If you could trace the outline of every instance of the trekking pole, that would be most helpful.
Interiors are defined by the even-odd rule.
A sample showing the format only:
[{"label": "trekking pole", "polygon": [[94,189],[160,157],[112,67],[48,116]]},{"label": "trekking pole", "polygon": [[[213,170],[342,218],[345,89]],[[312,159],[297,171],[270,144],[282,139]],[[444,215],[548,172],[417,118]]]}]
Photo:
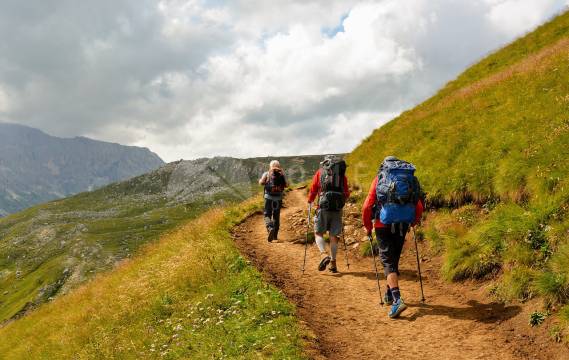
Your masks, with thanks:
[{"label": "trekking pole", "polygon": [[419,279],[420,283],[421,295],[421,302],[425,303],[425,295],[424,297],[422,278],[420,264],[420,260],[418,246],[416,236],[415,229],[416,228],[412,227],[413,231],[413,237],[415,245],[416,255]]},{"label": "trekking pole", "polygon": [[368,237],[369,243],[370,241],[370,246],[372,254],[376,278],[378,289],[380,301],[380,305],[382,306],[384,305],[383,298],[381,290],[380,285],[379,275],[375,258],[375,255],[373,243],[373,238],[372,234],[369,234]]},{"label": "trekking pole", "polygon": [[342,235],[344,246],[344,250],[346,263],[348,270],[350,266],[348,256],[348,251],[345,237],[344,226],[344,222],[342,218]]},{"label": "trekking pole", "polygon": [[306,237],[305,242],[304,257],[302,269],[302,273],[304,274],[307,254],[308,241],[310,226],[311,208],[312,204],[310,202],[308,206],[307,224]]}]

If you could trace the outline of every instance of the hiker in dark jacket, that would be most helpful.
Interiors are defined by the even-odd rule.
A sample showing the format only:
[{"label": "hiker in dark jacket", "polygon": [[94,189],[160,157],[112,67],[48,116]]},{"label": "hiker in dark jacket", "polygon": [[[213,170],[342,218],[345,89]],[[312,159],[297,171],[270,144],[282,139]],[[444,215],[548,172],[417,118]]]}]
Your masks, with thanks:
[{"label": "hiker in dark jacket", "polygon": [[[315,240],[321,254],[321,260],[317,270],[324,271],[329,264],[330,266],[329,270],[335,274],[337,271],[336,259],[338,244],[338,240],[342,230],[343,205],[350,195],[347,179],[345,175],[345,162],[335,156],[327,156],[321,163],[321,167],[315,174],[313,178],[307,203],[312,204],[318,195],[318,199],[317,208],[314,220],[315,232]],[[330,238],[330,256],[326,250],[326,244],[323,236],[328,230]]]},{"label": "hiker in dark jacket", "polygon": [[[423,202],[421,198],[421,194],[418,194],[418,200],[414,206],[414,218],[411,223],[383,224],[380,219],[379,212],[382,206],[378,202],[377,190],[378,186],[379,176],[376,176],[371,185],[362,210],[362,221],[369,237],[372,232],[372,228],[374,228],[379,245],[379,255],[382,261],[387,282],[387,290],[384,297],[385,301],[388,305],[392,305],[389,315],[392,318],[398,317],[407,307],[401,298],[398,281],[399,273],[399,262],[402,251],[406,233],[408,232],[410,226],[414,226],[419,223],[423,212]],[[401,161],[392,156],[389,156],[383,161]],[[420,187],[416,190],[420,193]]]},{"label": "hiker in dark jacket", "polygon": [[272,160],[270,163],[269,171],[265,172],[259,181],[259,184],[264,186],[264,197],[265,201],[264,212],[264,218],[268,233],[268,241],[278,240],[278,235],[280,224],[280,210],[282,206],[282,201],[285,188],[288,186],[284,172],[278,160]]}]

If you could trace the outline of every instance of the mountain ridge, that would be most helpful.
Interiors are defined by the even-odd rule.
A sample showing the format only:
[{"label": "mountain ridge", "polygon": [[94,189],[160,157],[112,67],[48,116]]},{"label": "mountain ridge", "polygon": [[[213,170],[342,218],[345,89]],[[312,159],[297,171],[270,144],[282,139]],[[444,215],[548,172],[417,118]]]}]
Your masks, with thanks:
[{"label": "mountain ridge", "polygon": [[112,182],[122,180],[148,172],[164,164],[160,157],[148,149],[95,140],[84,137],[60,138],[49,135],[38,129],[11,123],[0,123],[0,185],[0,216],[19,211],[35,204],[98,188]]}]

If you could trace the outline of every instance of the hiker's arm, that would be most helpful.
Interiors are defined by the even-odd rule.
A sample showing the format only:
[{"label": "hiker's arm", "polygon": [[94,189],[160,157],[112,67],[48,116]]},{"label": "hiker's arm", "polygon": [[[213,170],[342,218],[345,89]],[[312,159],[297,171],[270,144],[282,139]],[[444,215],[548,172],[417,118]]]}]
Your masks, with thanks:
[{"label": "hiker's arm", "polygon": [[309,204],[310,203],[314,202],[315,199],[318,194],[320,186],[320,173],[321,172],[317,171],[314,176],[312,180],[312,184],[311,185],[308,200]]},{"label": "hiker's arm", "polygon": [[369,235],[373,228],[372,220],[373,216],[372,211],[376,200],[376,196],[377,176],[373,181],[368,192],[367,196],[362,209],[362,221],[366,230]]},{"label": "hiker's arm", "polygon": [[347,178],[348,177],[344,176],[344,195],[346,199],[350,197],[350,191]]},{"label": "hiker's arm", "polygon": [[415,221],[413,225],[413,226],[420,225],[422,217],[423,212],[424,210],[424,206],[422,200],[420,200],[417,202],[416,209],[415,213],[416,211]]},{"label": "hiker's arm", "polygon": [[259,184],[261,185],[265,185],[267,181],[267,173],[263,173],[263,174],[260,180],[259,179]]}]

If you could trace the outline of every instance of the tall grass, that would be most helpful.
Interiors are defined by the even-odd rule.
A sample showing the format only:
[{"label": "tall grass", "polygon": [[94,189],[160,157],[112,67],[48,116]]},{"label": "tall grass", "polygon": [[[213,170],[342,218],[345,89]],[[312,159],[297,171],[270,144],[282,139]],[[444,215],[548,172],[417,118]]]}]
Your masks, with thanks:
[{"label": "tall grass", "polygon": [[97,276],[94,280],[71,293],[43,306],[36,311],[0,329],[0,353],[4,359],[27,359],[98,358],[102,359],[175,358],[207,359],[214,358],[303,358],[301,334],[295,322],[294,309],[279,291],[263,282],[259,274],[238,254],[230,236],[230,228],[258,206],[254,202],[230,209],[210,211],[173,232],[162,237],[158,243],[146,246],[136,258],[125,262],[114,272]]}]

